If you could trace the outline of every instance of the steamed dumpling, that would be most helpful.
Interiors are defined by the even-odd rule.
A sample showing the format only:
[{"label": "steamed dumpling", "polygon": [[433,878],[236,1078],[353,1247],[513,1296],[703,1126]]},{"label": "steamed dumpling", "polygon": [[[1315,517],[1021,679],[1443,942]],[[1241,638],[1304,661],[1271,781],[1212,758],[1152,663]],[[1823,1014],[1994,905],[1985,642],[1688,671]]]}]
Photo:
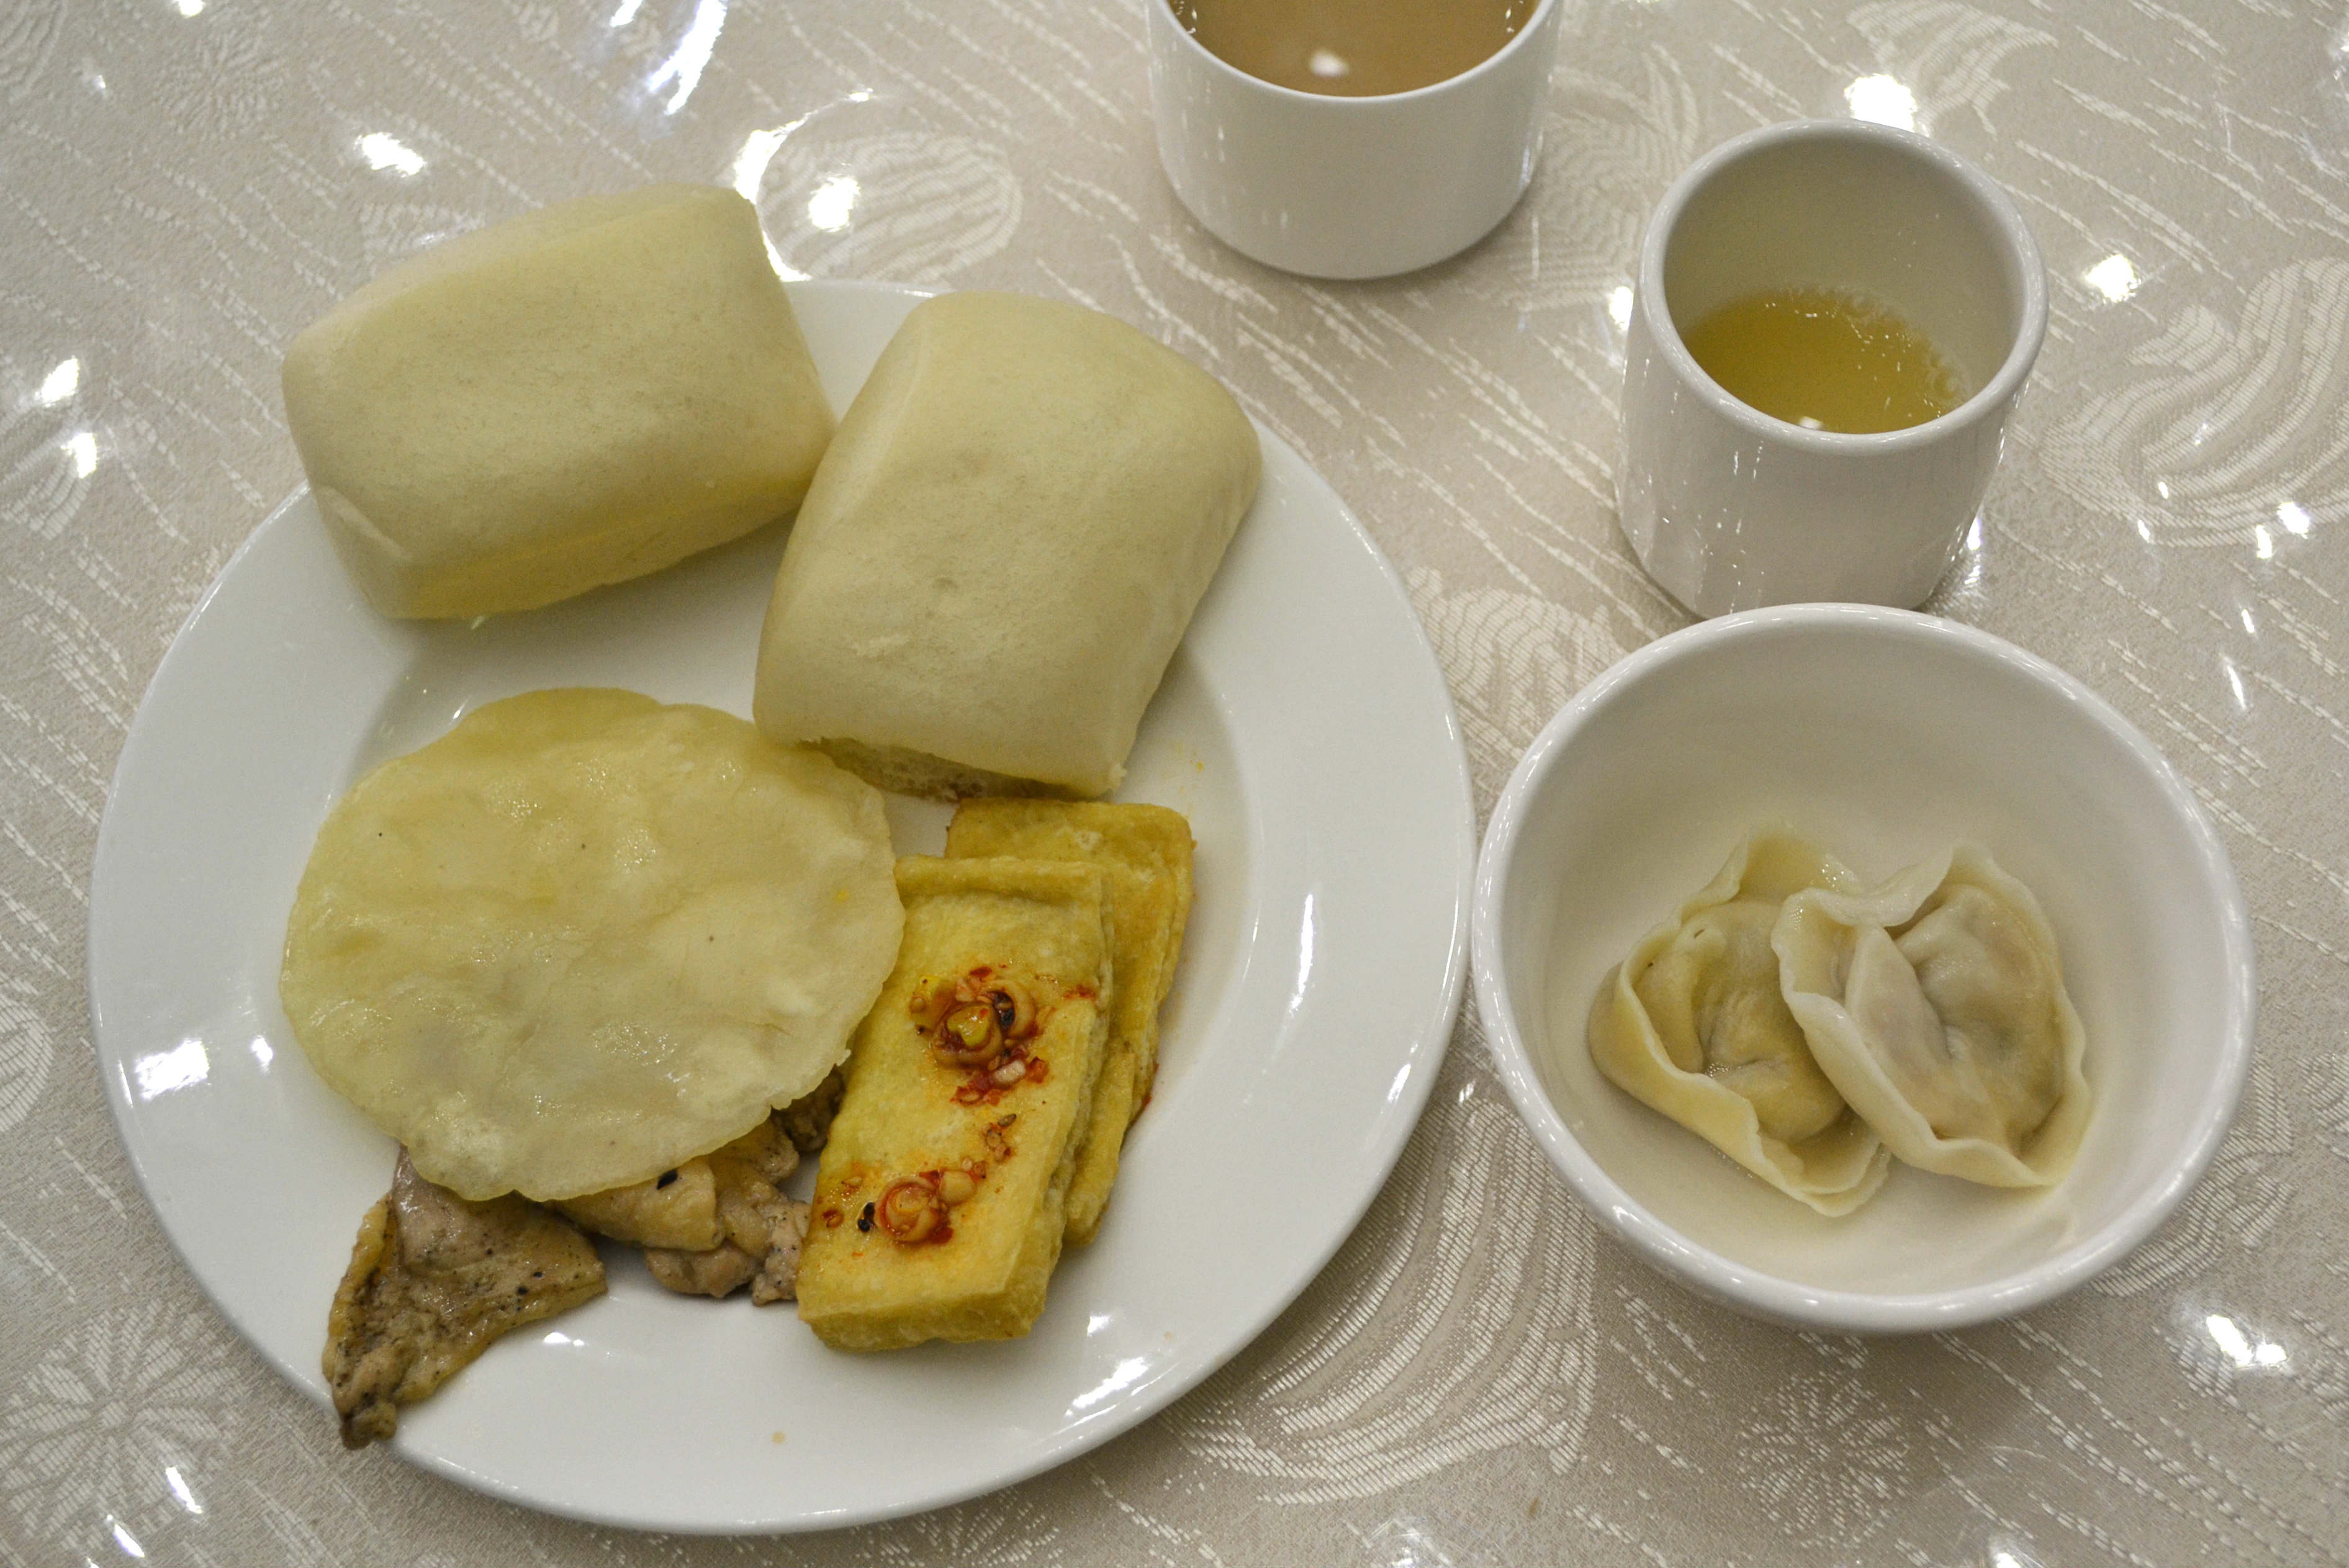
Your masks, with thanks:
[{"label": "steamed dumpling", "polygon": [[1878,1140],[1815,1061],[1802,1028],[1782,996],[1779,960],[1771,942],[1785,900],[1809,888],[1855,892],[1857,881],[1832,857],[1789,833],[1766,828],[1750,836],[1711,883],[1647,935],[1603,981],[1590,1014],[1588,1038],[1594,1063],[1611,1082],[1709,1141],[1756,1176],[1827,1216],[1846,1214],[1870,1197],[1885,1179],[1889,1161]]},{"label": "steamed dumpling", "polygon": [[2002,1188],[2044,1186],[2060,1180],[2076,1154],[2091,1100],[2083,1071],[2084,1031],[2064,985],[2054,935],[2032,894],[1978,846],[1963,845],[1859,895],[1821,888],[1789,898],[1774,934],[1788,1006],[1803,1026],[1817,1065],[1899,1158],[1920,1168]]}]

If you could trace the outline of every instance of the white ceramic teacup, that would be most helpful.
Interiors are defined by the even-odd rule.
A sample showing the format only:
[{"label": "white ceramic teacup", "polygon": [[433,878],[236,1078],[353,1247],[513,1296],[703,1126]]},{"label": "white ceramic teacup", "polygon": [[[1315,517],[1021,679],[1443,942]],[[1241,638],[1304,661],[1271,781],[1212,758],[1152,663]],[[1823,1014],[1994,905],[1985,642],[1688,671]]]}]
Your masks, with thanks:
[{"label": "white ceramic teacup", "polygon": [[[1767,127],[1724,142],[1689,169],[1659,203],[1643,239],[1629,334],[1618,495],[1622,527],[1642,565],[1673,597],[1702,616],[1789,603],[1843,600],[1911,608],[1926,600],[1951,564],[1996,468],[2004,424],[2041,346],[2046,321],[2045,279],[2035,244],[2012,199],[1980,169],[1917,134],[1858,120],[1806,120]],[[1935,345],[1971,395],[1955,410],[1923,424],[1876,435],[1802,428],[1736,400],[1697,365],[1681,334],[1725,304],[1761,291],[1793,286],[1847,290],[1888,307]]]},{"label": "white ceramic teacup", "polygon": [[1148,15],[1150,78],[1161,159],[1178,197],[1209,231],[1247,256],[1284,270],[1326,278],[1360,279],[1404,273],[1444,260],[1483,237],[1508,213],[1530,181],[1539,147],[1540,117],[1558,36],[1562,0],[1541,0],[1526,25],[1500,50],[1464,73],[1421,89],[1375,97],[1338,97],[1298,91],[1250,77],[1211,53],[1178,22],[1166,0],[1143,0]]}]

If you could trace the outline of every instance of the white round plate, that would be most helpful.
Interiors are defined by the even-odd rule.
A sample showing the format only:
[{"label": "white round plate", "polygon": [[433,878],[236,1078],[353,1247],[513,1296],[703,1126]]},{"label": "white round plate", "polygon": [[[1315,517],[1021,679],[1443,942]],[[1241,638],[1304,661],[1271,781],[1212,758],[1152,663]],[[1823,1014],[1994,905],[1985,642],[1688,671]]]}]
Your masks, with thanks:
[{"label": "white round plate", "polygon": [[[664,1531],[780,1531],[846,1525],[949,1503],[1045,1470],[1134,1425],[1200,1381],[1268,1325],[1322,1266],[1375,1195],[1423,1109],[1460,1001],[1475,826],[1464,751],[1444,683],[1398,580],[1339,499],[1285,443],[1266,433],[1264,484],[1144,722],[1123,795],[1185,810],[1198,841],[1196,907],[1164,1027],[1156,1096],[1133,1132],[1112,1207],[1097,1243],[1063,1258],[1043,1318],[1025,1340],[855,1357],[823,1348],[789,1310],[667,1295],[625,1249],[608,1249],[609,1295],[505,1339],[401,1420],[398,1451],[471,1487],[566,1515]],[[146,1194],[186,1263],[238,1330],[319,1402],[326,1313],[363,1212],[387,1188],[394,1146],[312,1076],[275,995],[285,918],[316,829],[332,803],[374,762],[426,742],[479,704],[543,686],[613,685],[748,714],[758,630],[782,539],[776,529],[641,581],[480,625],[391,623],[368,611],[347,582],[303,493],[266,520],[211,589],[161,664],[122,752],[94,864],[89,960],[97,1049],[121,1135]],[[833,402],[843,407],[918,294],[874,284],[802,283],[792,295]],[[900,851],[936,851],[945,810],[891,798]]]}]

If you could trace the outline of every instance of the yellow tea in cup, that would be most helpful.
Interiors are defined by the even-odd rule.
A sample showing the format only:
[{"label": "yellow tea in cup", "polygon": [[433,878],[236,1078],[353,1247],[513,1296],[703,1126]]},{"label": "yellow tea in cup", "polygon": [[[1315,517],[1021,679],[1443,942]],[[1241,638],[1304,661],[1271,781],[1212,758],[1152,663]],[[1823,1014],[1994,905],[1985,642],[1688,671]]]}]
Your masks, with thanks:
[{"label": "yellow tea in cup", "polygon": [[1394,94],[1433,85],[1464,73],[1500,50],[1531,17],[1538,0],[1165,0],[1180,25],[1225,62],[1263,81],[1310,93],[1359,97]]},{"label": "yellow tea in cup", "polygon": [[1804,428],[1845,433],[1878,433],[1920,425],[1958,407],[1966,397],[1950,366],[1931,342],[1882,305],[1847,292],[1816,288],[1785,288],[1751,294],[1726,304],[1682,334],[1683,342],[1701,367],[1731,396],[1764,414]]}]

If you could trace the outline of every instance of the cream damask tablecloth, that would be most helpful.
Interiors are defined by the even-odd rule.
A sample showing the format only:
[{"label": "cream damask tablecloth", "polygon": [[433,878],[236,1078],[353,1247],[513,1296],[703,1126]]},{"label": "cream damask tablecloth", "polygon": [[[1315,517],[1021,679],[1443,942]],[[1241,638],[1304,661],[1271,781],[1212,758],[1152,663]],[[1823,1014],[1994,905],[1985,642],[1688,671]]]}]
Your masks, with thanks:
[{"label": "cream damask tablecloth", "polygon": [[[1386,284],[1325,286],[1268,272],[1219,247],[1179,210],[1155,162],[1135,0],[0,0],[0,1563],[2326,1563],[2349,1558],[2349,19],[2338,0],[1891,0],[1760,6],[1744,0],[1570,0],[1536,184],[1498,232],[1457,262]],[[2095,685],[2169,752],[2218,822],[2252,903],[2262,976],[2261,1039],[2240,1119],[2209,1177],[2164,1231],[2090,1290],[2011,1324],[1939,1336],[1867,1341],[1764,1327],[1691,1296],[1597,1233],[1516,1121],[1473,1022],[1461,1026],[1426,1119],[1359,1233],[1271,1332],[1167,1414],[1058,1472],[936,1515],[832,1536],[750,1542],[652,1538],[556,1521],[475,1496],[378,1453],[345,1455],[326,1418],[260,1363],[190,1281],[139,1195],[100,1097],[83,989],[88,865],[124,730],[169,640],[234,548],[299,478],[276,391],[279,355],[294,331],[361,281],[433,240],[554,199],[665,177],[734,183],[756,197],[782,263],[796,273],[1024,289],[1113,311],[1196,358],[1328,476],[1402,571],[1459,699],[1483,806],[1543,720],[1609,662],[1684,619],[1640,577],[1615,529],[1611,469],[1629,276],[1645,211],[1680,168],[1726,135],[1784,117],[1853,113],[1912,123],[1978,160],[2015,192],[2046,253],[2052,327],[1973,544],[1934,607],[2042,653]]]}]

